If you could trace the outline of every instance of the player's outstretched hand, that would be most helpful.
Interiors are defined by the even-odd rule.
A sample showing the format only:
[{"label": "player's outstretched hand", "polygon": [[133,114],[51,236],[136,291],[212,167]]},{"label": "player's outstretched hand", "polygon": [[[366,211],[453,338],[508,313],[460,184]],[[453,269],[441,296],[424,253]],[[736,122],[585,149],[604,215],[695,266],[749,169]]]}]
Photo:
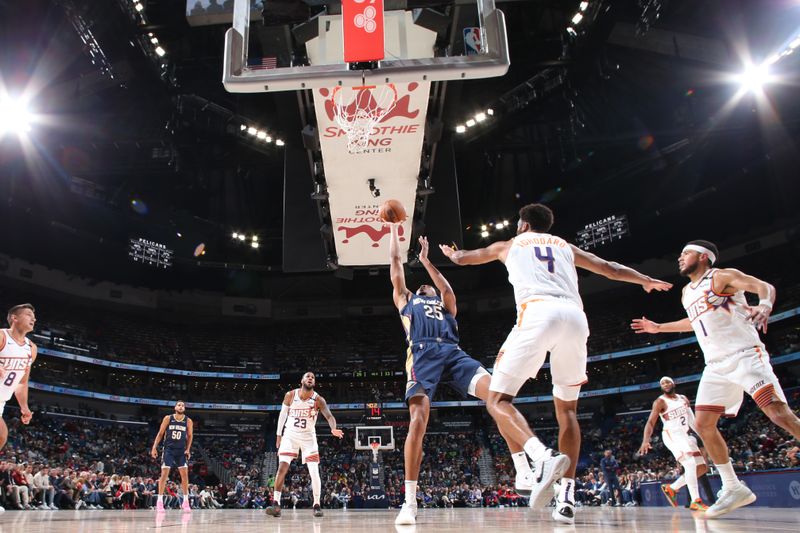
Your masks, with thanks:
[{"label": "player's outstretched hand", "polygon": [[667,291],[671,289],[673,285],[672,284],[658,279],[650,278],[651,279],[642,286],[645,291],[649,293],[654,290],[657,291]]},{"label": "player's outstretched hand", "polygon": [[648,441],[647,443],[642,443],[642,444],[637,452],[641,455],[645,455],[652,449],[651,445]]},{"label": "player's outstretched hand", "polygon": [[30,422],[32,418],[33,414],[30,410],[26,408],[21,410],[21,417],[20,419],[23,424],[28,425]]},{"label": "player's outstretched hand", "polygon": [[455,254],[456,250],[457,249],[453,246],[447,245],[439,245],[439,247],[442,252],[446,257],[452,261],[453,255]]},{"label": "player's outstretched hand", "polygon": [[157,457],[157,450],[154,446],[151,450],[150,454],[153,459],[156,459]]},{"label": "player's outstretched hand", "polygon": [[420,236],[418,239],[420,246],[419,258],[421,262],[425,263],[428,259],[429,244],[426,236]]},{"label": "player's outstretched hand", "polygon": [[768,320],[771,313],[772,309],[766,306],[759,305],[751,307],[747,307],[748,319],[755,325],[756,329],[760,329],[763,333],[767,333]]},{"label": "player's outstretched hand", "polygon": [[331,431],[333,436],[334,436],[341,439],[342,437],[343,439],[343,431],[340,429],[334,429],[332,430]]},{"label": "player's outstretched hand", "polygon": [[658,328],[659,324],[647,319],[644,316],[640,319],[633,319],[631,323],[631,328],[638,334],[644,333],[648,333],[655,334],[659,332]]}]

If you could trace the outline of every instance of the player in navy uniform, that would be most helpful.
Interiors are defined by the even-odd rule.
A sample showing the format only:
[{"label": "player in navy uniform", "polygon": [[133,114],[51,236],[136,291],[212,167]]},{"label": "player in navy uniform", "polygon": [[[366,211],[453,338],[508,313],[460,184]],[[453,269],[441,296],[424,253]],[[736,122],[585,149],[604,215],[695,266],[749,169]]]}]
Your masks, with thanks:
[{"label": "player in navy uniform", "polygon": [[164,438],[163,456],[161,470],[161,474],[158,485],[157,511],[164,512],[163,497],[165,487],[171,468],[177,467],[180,473],[181,478],[183,498],[182,509],[186,511],[191,511],[188,495],[188,461],[191,456],[190,450],[193,438],[193,421],[185,415],[185,405],[184,401],[178,401],[174,406],[175,413],[164,417],[151,450],[151,457],[157,458],[157,448],[160,441]]},{"label": "player in navy uniform", "polygon": [[390,274],[393,287],[393,300],[399,311],[409,344],[406,363],[407,382],[405,399],[409,406],[410,418],[409,430],[404,447],[405,469],[405,501],[395,524],[414,524],[417,510],[416,495],[417,483],[422,456],[422,443],[427,427],[431,401],[440,382],[446,382],[463,395],[471,395],[484,400],[488,397],[488,388],[491,377],[479,362],[467,355],[459,346],[458,328],[455,317],[457,313],[456,297],[448,281],[428,259],[428,240],[424,237],[419,238],[421,249],[418,257],[437,289],[429,285],[421,285],[414,294],[407,289],[399,248],[398,224],[388,224],[391,230],[390,239]]}]

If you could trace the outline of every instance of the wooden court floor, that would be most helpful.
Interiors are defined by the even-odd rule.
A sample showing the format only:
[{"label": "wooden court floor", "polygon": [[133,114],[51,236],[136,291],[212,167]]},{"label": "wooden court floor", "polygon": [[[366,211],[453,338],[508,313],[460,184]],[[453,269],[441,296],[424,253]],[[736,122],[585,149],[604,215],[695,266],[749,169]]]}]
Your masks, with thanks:
[{"label": "wooden court floor", "polygon": [[550,519],[550,510],[510,509],[447,509],[421,510],[416,526],[393,526],[395,511],[326,510],[323,518],[313,519],[310,510],[284,510],[282,517],[276,519],[256,510],[196,510],[189,514],[169,510],[160,519],[154,511],[10,511],[0,514],[0,533],[48,533],[53,532],[86,533],[135,533],[146,532],[175,533],[271,532],[284,533],[321,533],[442,532],[474,533],[535,531],[540,532],[569,532],[573,531],[662,533],[681,532],[709,533],[716,532],[764,533],[771,532],[800,532],[800,507],[794,508],[760,508],[740,509],[720,519],[706,520],[684,509],[660,508],[579,508],[574,527],[559,525]]}]

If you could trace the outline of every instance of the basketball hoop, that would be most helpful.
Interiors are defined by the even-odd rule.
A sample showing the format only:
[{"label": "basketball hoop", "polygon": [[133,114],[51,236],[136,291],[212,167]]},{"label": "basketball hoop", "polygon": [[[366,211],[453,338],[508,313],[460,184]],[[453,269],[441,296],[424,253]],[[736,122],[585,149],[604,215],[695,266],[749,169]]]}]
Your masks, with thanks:
[{"label": "basketball hoop", "polygon": [[378,441],[373,441],[369,443],[369,444],[373,457],[373,462],[377,463],[378,461],[378,455],[380,446],[380,442]]},{"label": "basketball hoop", "polygon": [[393,83],[382,85],[369,85],[350,87],[337,86],[333,90],[329,99],[332,105],[334,117],[338,125],[347,135],[348,143],[348,152],[353,153],[362,153],[367,149],[369,140],[375,126],[389,113],[394,109],[397,101],[397,91]]}]

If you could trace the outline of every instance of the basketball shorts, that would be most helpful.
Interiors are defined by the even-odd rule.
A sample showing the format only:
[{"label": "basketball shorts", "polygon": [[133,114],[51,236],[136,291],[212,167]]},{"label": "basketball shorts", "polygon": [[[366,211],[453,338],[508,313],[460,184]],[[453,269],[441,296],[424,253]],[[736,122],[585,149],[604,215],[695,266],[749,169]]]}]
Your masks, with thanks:
[{"label": "basketball shorts", "polygon": [[701,452],[695,437],[687,432],[678,430],[674,431],[664,430],[662,433],[662,439],[665,445],[674,456],[679,463],[683,463],[699,465],[705,464],[705,460]]},{"label": "basketball shorts", "polygon": [[179,448],[164,448],[162,458],[162,468],[168,467],[171,468],[177,467],[179,468],[188,466],[185,454],[185,449]]},{"label": "basketball shorts", "polygon": [[695,402],[695,410],[712,412],[729,417],[736,416],[743,401],[743,393],[749,394],[761,409],[774,401],[786,403],[786,398],[770,363],[768,354],[762,347],[753,347],[736,353],[720,361],[707,363],[700,381]]},{"label": "basketball shorts", "polygon": [[291,433],[287,431],[282,437],[278,452],[279,462],[291,463],[291,461],[298,457],[298,453],[302,452],[302,463],[313,462],[319,462],[320,458],[316,436],[315,432],[303,433]]},{"label": "basketball shorts", "polygon": [[534,300],[521,304],[517,322],[502,346],[496,360],[490,386],[491,391],[516,396],[523,384],[530,378],[535,378],[549,353],[554,396],[566,401],[577,400],[581,385],[587,382],[586,368],[587,362],[587,341],[589,334],[588,322],[583,311],[574,303],[558,300]]},{"label": "basketball shorts", "polygon": [[407,402],[412,396],[425,394],[432,400],[439,384],[443,382],[449,385],[464,397],[468,395],[473,378],[480,372],[488,374],[479,362],[467,355],[457,344],[433,341],[416,343],[410,348],[406,363],[407,381],[405,398]]}]

